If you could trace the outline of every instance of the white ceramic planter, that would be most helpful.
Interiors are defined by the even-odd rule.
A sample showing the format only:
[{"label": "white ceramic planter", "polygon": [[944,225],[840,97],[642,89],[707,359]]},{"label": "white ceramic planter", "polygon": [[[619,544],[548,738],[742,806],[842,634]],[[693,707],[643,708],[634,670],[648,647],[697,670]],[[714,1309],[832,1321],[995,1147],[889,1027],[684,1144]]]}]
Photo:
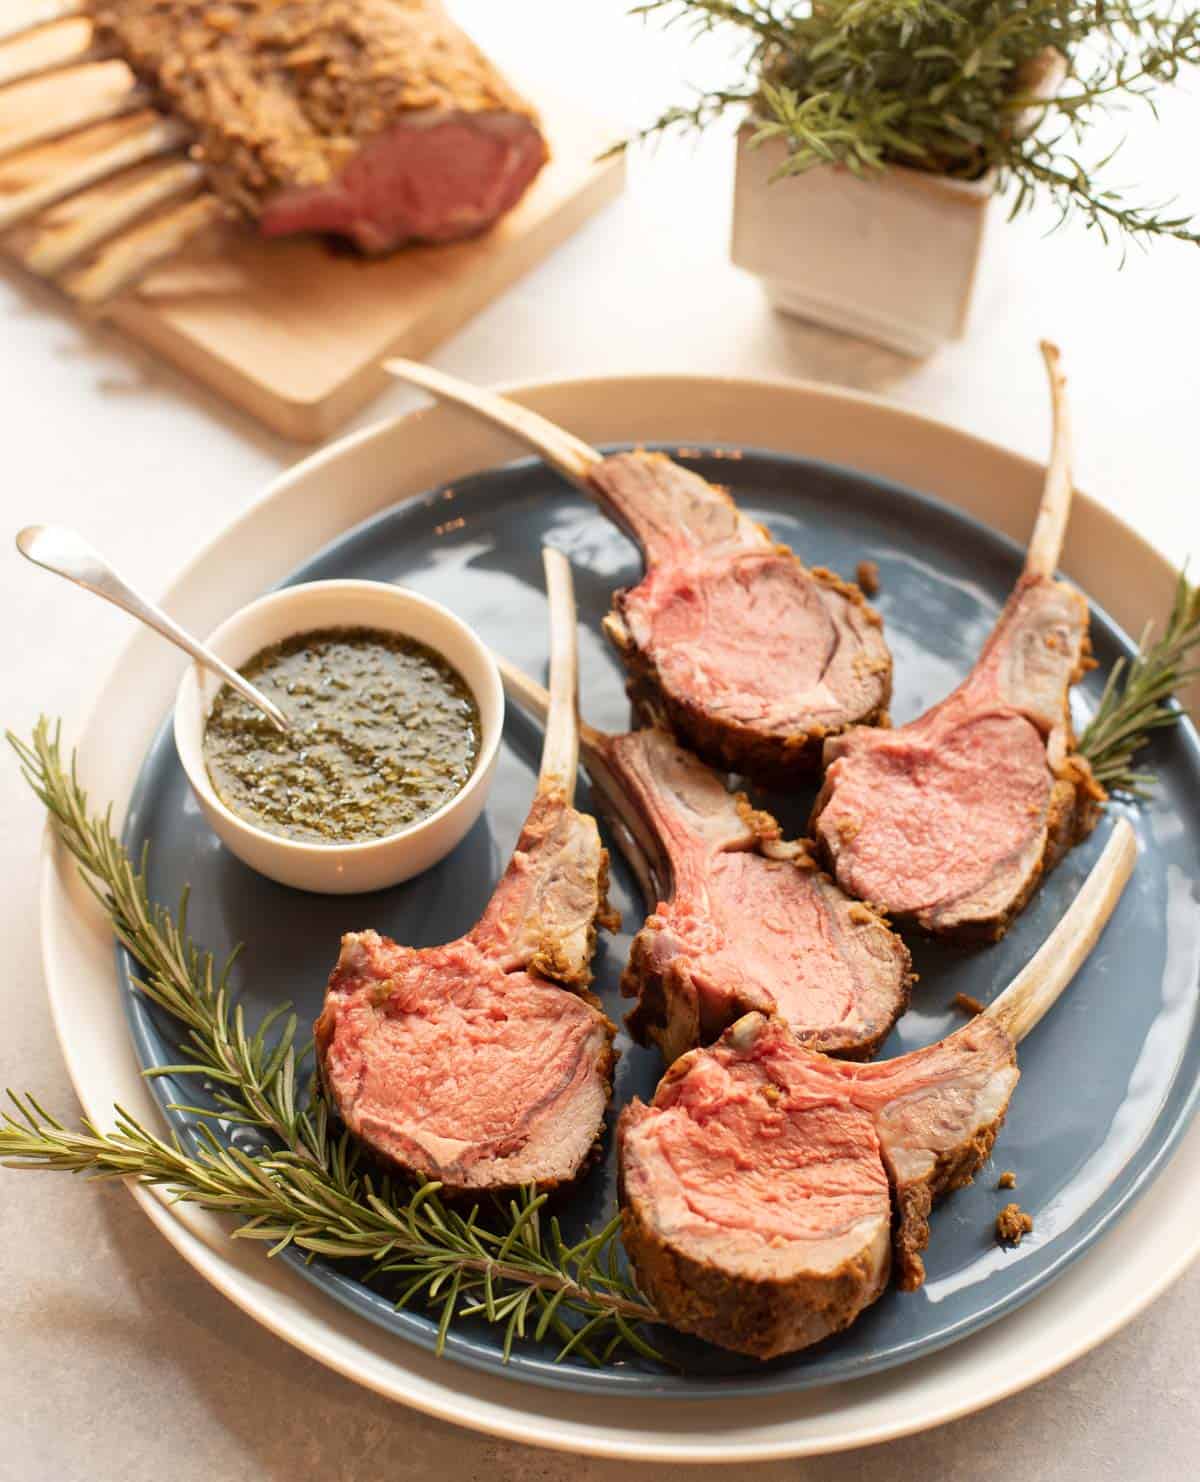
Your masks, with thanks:
[{"label": "white ceramic planter", "polygon": [[755,128],[747,123],[739,135],[731,254],[736,264],[760,278],[772,303],[778,308],[919,357],[964,334],[993,191],[992,178],[965,182],[894,166],[872,179],[860,179],[844,168],[820,167],[770,183],[770,177],[787,155],[784,140],[769,140],[754,150],[747,146]]}]

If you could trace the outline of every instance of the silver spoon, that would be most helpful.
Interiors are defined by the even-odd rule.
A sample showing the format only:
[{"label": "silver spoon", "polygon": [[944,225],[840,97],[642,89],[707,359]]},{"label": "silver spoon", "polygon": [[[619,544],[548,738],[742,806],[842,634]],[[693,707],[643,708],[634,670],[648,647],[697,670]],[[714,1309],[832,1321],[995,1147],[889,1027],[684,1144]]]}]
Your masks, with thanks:
[{"label": "silver spoon", "polygon": [[167,614],[133,590],[81,536],[66,527],[35,525],[21,530],[16,538],[17,549],[30,561],[67,579],[123,609],[189,654],[192,658],[219,675],[239,694],[263,713],[283,733],[292,728],[281,710],[259,690],[175,623]]}]

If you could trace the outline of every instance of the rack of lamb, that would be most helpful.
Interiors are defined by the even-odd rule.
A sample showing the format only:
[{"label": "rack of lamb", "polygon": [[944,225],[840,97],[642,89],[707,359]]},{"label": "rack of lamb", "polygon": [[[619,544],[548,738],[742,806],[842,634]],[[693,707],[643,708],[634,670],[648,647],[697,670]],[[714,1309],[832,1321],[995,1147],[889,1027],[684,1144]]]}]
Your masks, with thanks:
[{"label": "rack of lamb", "polygon": [[1085,760],[1075,752],[1069,705],[1070,688],[1089,665],[1087,601],[1072,586],[1054,579],[1071,502],[1070,443],[1065,391],[1056,348],[1043,344],[1053,400],[1053,447],[1043,497],[1023,572],[971,674],[953,693],[919,718],[895,730],[854,729],[828,740],[823,748],[827,774],[813,813],[812,833],[831,872],[845,892],[932,933],[967,941],[998,939],[1031,897],[1044,873],[1094,827],[1104,795]]},{"label": "rack of lamb", "polygon": [[618,1122],[618,1144],[624,1242],[640,1287],[673,1326],[724,1347],[764,1359],[803,1348],[849,1326],[884,1291],[894,1264],[898,1286],[911,1292],[922,1284],[933,1201],[969,1182],[991,1151],[1019,1075],[1015,1047],[1043,1016],[1092,950],[1134,866],[1137,842],[1129,822],[1120,819],[1104,852],[1067,913],[1025,970],[984,1012],[945,1040],[887,1061],[855,1066],[805,1049],[780,1018],[751,1014],[736,1022],[712,1048],[691,1051],[669,1069],[650,1104],[631,1101]]},{"label": "rack of lamb", "polygon": [[[638,1001],[626,1021],[637,1042],[657,1044],[668,1064],[686,1051],[716,1039],[729,1025],[751,1010],[780,1016],[800,1041],[813,1049],[855,1060],[873,1056],[909,1002],[911,959],[902,941],[874,911],[850,899],[816,866],[805,843],[784,841],[777,821],[727,789],[723,778],[686,750],[660,725],[617,736],[580,725],[582,757],[618,841],[638,878],[651,913],[634,938],[621,990]],[[502,658],[499,664],[508,696],[540,718],[548,712],[549,695]]]},{"label": "rack of lamb", "polygon": [[[0,87],[35,89],[49,73],[70,74],[71,104],[32,123],[36,90],[25,110],[18,94],[11,106],[24,122],[0,131],[0,156],[89,129],[96,148],[63,174],[0,201],[0,225],[6,228],[104,180],[127,176],[129,186],[65,235],[51,224],[26,258],[34,270],[54,277],[98,248],[86,267],[64,280],[69,293],[90,302],[109,297],[227,215],[245,219],[268,237],[315,231],[343,236],[368,255],[388,252],[410,241],[447,242],[482,232],[518,202],[549,157],[534,111],[434,0],[18,0],[0,28]],[[48,24],[77,18],[82,23],[47,42],[37,36]]]},{"label": "rack of lamb", "polygon": [[346,1126],[377,1158],[415,1179],[436,1179],[449,1191],[505,1190],[530,1183],[546,1189],[574,1180],[598,1143],[611,1090],[614,1028],[588,990],[597,924],[615,925],[606,898],[608,860],[594,820],[572,807],[577,770],[575,614],[568,563],[548,549],[545,558],[551,627],[551,698],[537,793],[511,860],[482,918],[466,935],[444,946],[414,950],[365,929],[345,935],[314,1033],[322,1080],[330,1105]]},{"label": "rack of lamb", "polygon": [[617,593],[604,626],[628,670],[635,709],[661,711],[680,740],[711,765],[752,777],[766,785],[787,786],[810,775],[820,762],[822,740],[851,726],[884,724],[891,690],[891,660],[878,614],[866,603],[859,588],[820,568],[807,568],[761,526],[740,512],[728,494],[660,453],[637,451],[606,457],[527,409],[413,361],[391,360],[384,369],[511,431],[590,497],[641,549],[647,571],[638,586]]}]

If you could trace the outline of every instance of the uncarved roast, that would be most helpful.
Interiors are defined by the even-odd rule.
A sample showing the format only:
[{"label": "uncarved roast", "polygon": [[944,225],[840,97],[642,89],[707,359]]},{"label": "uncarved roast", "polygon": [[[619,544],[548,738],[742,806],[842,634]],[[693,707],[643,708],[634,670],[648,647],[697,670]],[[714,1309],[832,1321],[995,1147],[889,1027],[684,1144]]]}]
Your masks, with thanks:
[{"label": "uncarved roast", "polygon": [[195,130],[194,156],[204,164],[213,190],[254,221],[266,237],[316,231],[348,237],[367,253],[386,252],[409,241],[443,242],[476,234],[516,204],[549,156],[533,112],[434,0],[96,0],[97,30],[162,97],[165,107]]}]

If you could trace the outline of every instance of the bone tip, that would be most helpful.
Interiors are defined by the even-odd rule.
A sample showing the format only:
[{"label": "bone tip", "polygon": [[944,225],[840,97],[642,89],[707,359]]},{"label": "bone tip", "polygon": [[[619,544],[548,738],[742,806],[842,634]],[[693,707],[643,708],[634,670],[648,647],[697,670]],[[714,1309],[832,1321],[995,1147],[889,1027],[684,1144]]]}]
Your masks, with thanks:
[{"label": "bone tip", "polygon": [[36,560],[35,552],[37,540],[43,532],[45,527],[41,525],[29,525],[18,531],[15,537],[15,544],[18,551],[29,560]]},{"label": "bone tip", "polygon": [[1117,847],[1127,867],[1131,867],[1138,853],[1138,847],[1135,829],[1127,818],[1122,817],[1117,820],[1112,834],[1117,841]]},{"label": "bone tip", "polygon": [[542,550],[542,556],[543,568],[548,581],[555,577],[570,579],[572,573],[570,560],[565,553],[555,546],[543,545]]},{"label": "bone tip", "polygon": [[1116,820],[1111,834],[1094,871],[1102,879],[1110,903],[1104,917],[1105,921],[1114,909],[1135,867],[1139,851],[1136,832],[1130,821],[1123,817]]}]

